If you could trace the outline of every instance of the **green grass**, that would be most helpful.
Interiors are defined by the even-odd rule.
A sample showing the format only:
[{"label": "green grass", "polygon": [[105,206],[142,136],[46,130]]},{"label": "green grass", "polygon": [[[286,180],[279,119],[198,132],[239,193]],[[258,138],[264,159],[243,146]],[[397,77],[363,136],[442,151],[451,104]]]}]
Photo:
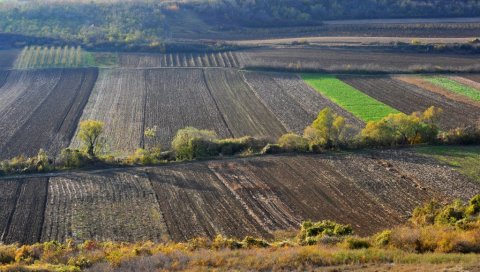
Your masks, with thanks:
[{"label": "green grass", "polygon": [[417,153],[435,158],[439,161],[447,164],[457,169],[461,173],[473,179],[478,182],[480,182],[480,146],[429,146],[415,149]]},{"label": "green grass", "polygon": [[425,77],[425,81],[426,80],[431,83],[444,88],[450,91],[470,98],[477,101],[480,101],[480,90],[467,86],[450,79],[443,77]]},{"label": "green grass", "polygon": [[345,83],[333,76],[313,74],[303,74],[302,77],[306,82],[316,90],[327,97],[340,106],[365,122],[378,120],[392,113],[400,113],[397,110],[380,102]]}]

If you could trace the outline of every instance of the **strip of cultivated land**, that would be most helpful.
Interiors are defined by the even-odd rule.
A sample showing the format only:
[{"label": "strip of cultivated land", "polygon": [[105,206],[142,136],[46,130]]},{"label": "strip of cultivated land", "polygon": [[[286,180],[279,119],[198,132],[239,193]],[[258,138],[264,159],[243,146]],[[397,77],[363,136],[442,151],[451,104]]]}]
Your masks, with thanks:
[{"label": "strip of cultivated land", "polygon": [[13,66],[18,55],[20,51],[16,50],[0,50],[0,70],[7,69],[11,69]]},{"label": "strip of cultivated land", "polygon": [[272,137],[276,139],[286,132],[283,126],[273,114],[257,97],[247,83],[243,79],[242,74],[235,70],[215,69],[203,69],[208,89],[209,89],[223,117],[234,137],[249,136],[255,136]]},{"label": "strip of cultivated land", "polygon": [[445,111],[440,118],[440,124],[442,129],[452,129],[464,125],[473,123],[480,118],[480,107],[476,107],[472,105],[463,103],[420,88],[414,85],[386,76],[342,76],[341,80],[368,95],[406,114],[410,114],[416,111],[423,111],[432,106],[439,107]]},{"label": "strip of cultivated land", "polygon": [[239,61],[235,53],[230,51],[224,52],[200,53],[179,53],[157,54],[127,53],[123,53],[119,55],[119,63],[120,67],[131,68],[137,68],[178,67],[222,67],[226,68],[231,67],[239,67]]},{"label": "strip of cultivated land", "polygon": [[[171,239],[181,241],[201,236],[213,237],[218,234],[242,238],[246,235],[251,235],[270,238],[279,230],[298,229],[300,222],[308,219],[315,220],[329,219],[352,225],[359,235],[371,234],[383,229],[392,227],[406,221],[413,208],[433,198],[442,200],[467,199],[479,192],[480,184],[474,178],[462,175],[447,164],[443,164],[428,156],[419,156],[414,150],[367,151],[358,153],[341,153],[317,155],[275,156],[189,163],[124,170],[103,170],[90,172],[53,174],[38,178],[0,179],[1,206],[6,208],[0,210],[0,226],[6,234],[2,241],[45,241],[72,238],[76,241],[95,240],[139,241]],[[21,189],[26,186],[46,188],[48,178],[48,193],[45,197],[46,189]],[[34,219],[43,217],[41,202],[46,200],[44,219]],[[30,220],[44,220],[32,225]]]},{"label": "strip of cultivated land", "polygon": [[67,47],[69,46],[60,47],[50,46],[52,47],[40,46],[27,46],[22,51],[17,58],[14,65],[16,69],[41,68],[62,68],[87,67],[94,66],[94,60],[92,55],[82,50],[80,46],[76,47]]},{"label": "strip of cultivated land", "polygon": [[476,82],[479,83],[480,83],[480,74],[473,74],[469,75],[461,76],[463,77]]},{"label": "strip of cultivated land", "polygon": [[326,107],[333,109],[336,113],[346,118],[348,123],[354,127],[359,128],[363,125],[362,121],[327,98],[307,85],[299,76],[290,74],[270,73],[244,72],[243,75],[246,81],[252,88],[252,89],[261,100],[277,117],[288,130],[301,134],[305,128],[313,122],[320,111]]},{"label": "strip of cultivated land", "polygon": [[131,173],[121,171],[117,172],[107,172],[93,175],[87,174],[69,175],[62,177],[52,177],[49,181],[47,202],[41,237],[41,241],[63,241],[67,238],[71,238],[77,241],[84,241],[89,239],[119,241],[158,241],[169,238],[164,221],[157,202],[155,194],[146,175],[141,173]]},{"label": "strip of cultivated land", "polygon": [[460,83],[448,78],[444,77],[433,77],[427,76],[429,77],[425,77],[425,80],[433,84],[441,87],[457,94],[462,95],[471,99],[475,101],[480,101],[480,90],[474,88]]},{"label": "strip of cultivated land", "polygon": [[52,155],[56,155],[63,148],[69,145],[70,141],[77,126],[78,121],[92,89],[97,77],[97,69],[68,69],[21,71],[13,71],[9,73],[6,82],[0,90],[0,148],[0,158],[5,159],[20,155],[31,156],[35,154],[42,148]]},{"label": "strip of cultivated land", "polygon": [[1,218],[0,222],[1,242],[8,243],[13,243],[17,242],[31,244],[39,241],[42,229],[47,192],[47,178],[39,177],[40,178],[18,179],[9,179],[0,181],[0,197],[1,205],[0,214]]},{"label": "strip of cultivated land", "polygon": [[[457,76],[449,76],[448,78],[457,82],[464,85],[468,86],[477,90],[480,92],[480,82],[467,78],[469,77]],[[473,78],[475,78],[475,76],[470,76]]]},{"label": "strip of cultivated land", "polygon": [[398,113],[398,111],[363,93],[333,76],[309,74],[303,74],[302,77],[306,82],[316,90],[330,99],[346,110],[365,122],[374,120],[378,120],[392,113]]},{"label": "strip of cultivated land", "polygon": [[449,71],[450,70],[467,71],[480,69],[479,62],[479,57],[475,56],[455,54],[437,54],[386,52],[375,52],[359,49],[337,49],[315,48],[274,48],[270,49],[257,49],[237,52],[241,67],[257,69],[271,69],[297,71],[328,72],[384,72],[388,73],[409,72],[414,72],[424,70],[430,70],[434,71],[443,70]]}]

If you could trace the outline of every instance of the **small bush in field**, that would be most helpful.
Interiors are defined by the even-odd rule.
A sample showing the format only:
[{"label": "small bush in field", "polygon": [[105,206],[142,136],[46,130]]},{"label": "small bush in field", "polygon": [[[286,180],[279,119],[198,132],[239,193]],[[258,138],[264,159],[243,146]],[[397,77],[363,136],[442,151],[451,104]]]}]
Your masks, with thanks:
[{"label": "small bush in field", "polygon": [[299,135],[298,135],[294,133],[288,133],[281,136],[278,141],[278,145],[284,149],[289,151],[304,152],[308,151],[309,147],[309,145],[308,140]]},{"label": "small bush in field", "polygon": [[344,225],[328,220],[325,220],[317,222],[306,221],[302,223],[301,229],[298,236],[300,243],[312,244],[317,242],[320,237],[325,236],[345,236],[353,234],[353,230],[350,225]]},{"label": "small bush in field", "polygon": [[243,241],[242,240],[243,247],[248,248],[263,248],[268,247],[271,245],[262,239],[255,238],[250,236],[246,236],[248,237],[245,237]]},{"label": "small bush in field", "polygon": [[374,243],[376,246],[383,247],[389,245],[390,243],[392,232],[391,230],[386,230],[379,233],[374,236]]},{"label": "small bush in field", "polygon": [[355,249],[368,248],[371,246],[369,241],[368,240],[364,238],[353,237],[349,237],[344,240],[343,245],[348,249]]}]

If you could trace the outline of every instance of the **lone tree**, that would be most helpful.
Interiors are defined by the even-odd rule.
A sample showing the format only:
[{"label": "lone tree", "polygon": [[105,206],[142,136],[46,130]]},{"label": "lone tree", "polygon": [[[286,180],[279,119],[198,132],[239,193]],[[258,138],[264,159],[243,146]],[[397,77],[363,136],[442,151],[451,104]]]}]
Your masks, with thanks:
[{"label": "lone tree", "polygon": [[80,123],[80,127],[78,136],[83,142],[83,144],[88,155],[95,158],[95,153],[98,147],[100,139],[100,135],[103,133],[104,123],[99,121],[93,120],[85,120]]}]

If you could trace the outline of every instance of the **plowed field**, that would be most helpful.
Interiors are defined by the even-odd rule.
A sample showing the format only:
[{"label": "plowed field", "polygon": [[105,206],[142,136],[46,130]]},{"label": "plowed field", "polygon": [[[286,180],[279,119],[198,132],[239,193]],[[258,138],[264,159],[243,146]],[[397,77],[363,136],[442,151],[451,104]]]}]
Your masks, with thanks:
[{"label": "plowed field", "polygon": [[443,109],[444,113],[441,117],[440,123],[443,129],[448,129],[457,127],[463,124],[469,124],[480,118],[480,108],[453,100],[410,84],[387,77],[381,76],[377,77],[373,76],[357,77],[345,76],[340,78],[348,84],[370,96],[407,114],[417,111],[423,111],[432,105]]},{"label": "plowed field", "polygon": [[226,68],[231,67],[239,67],[240,65],[235,53],[229,51],[225,52],[201,53],[180,53],[158,54],[123,53],[119,55],[119,66],[127,68],[147,68],[170,67],[222,67]]},{"label": "plowed field", "polygon": [[97,77],[97,69],[62,69],[60,70],[16,71],[11,72],[5,84],[0,90],[0,140],[0,158],[10,158],[22,154],[30,157],[35,154],[42,148],[52,155],[57,154],[61,148],[68,146],[75,130],[80,116],[86,103]]},{"label": "plowed field", "polygon": [[345,117],[348,123],[359,129],[364,123],[350,113],[312,89],[298,76],[285,74],[262,73],[244,72],[245,79],[260,99],[275,115],[288,130],[301,134],[306,126],[310,125],[322,109],[326,107],[333,109],[336,113]]},{"label": "plowed field", "polygon": [[80,242],[89,239],[101,240],[136,241],[171,239],[181,241],[200,236],[213,237],[218,234],[242,238],[247,234],[269,238],[278,230],[296,229],[303,220],[319,220],[328,219],[351,224],[359,235],[371,234],[406,221],[413,208],[432,198],[446,201],[456,198],[467,199],[480,192],[480,183],[431,158],[417,155],[414,150],[389,150],[350,154],[342,153],[305,156],[275,156],[189,163],[125,170],[99,170],[90,172],[54,174],[36,178],[0,179],[0,193],[2,241],[22,241],[29,242],[55,240],[64,241],[68,237]]},{"label": "plowed field", "polygon": [[23,243],[34,243],[39,241],[42,229],[43,219],[45,207],[47,191],[47,178],[31,178],[27,179],[12,179],[0,181],[0,213],[1,217],[0,230],[2,232],[0,241],[8,243],[20,242]]},{"label": "plowed field", "polygon": [[121,171],[117,173],[103,173],[91,175],[71,175],[64,177],[54,177],[49,179],[48,196],[41,240],[48,241],[54,240],[63,241],[69,237],[77,241],[83,241],[87,239],[123,241],[158,241],[164,238],[168,239],[165,224],[157,202],[155,194],[151,187],[148,179],[144,174],[138,173],[133,174]]}]

